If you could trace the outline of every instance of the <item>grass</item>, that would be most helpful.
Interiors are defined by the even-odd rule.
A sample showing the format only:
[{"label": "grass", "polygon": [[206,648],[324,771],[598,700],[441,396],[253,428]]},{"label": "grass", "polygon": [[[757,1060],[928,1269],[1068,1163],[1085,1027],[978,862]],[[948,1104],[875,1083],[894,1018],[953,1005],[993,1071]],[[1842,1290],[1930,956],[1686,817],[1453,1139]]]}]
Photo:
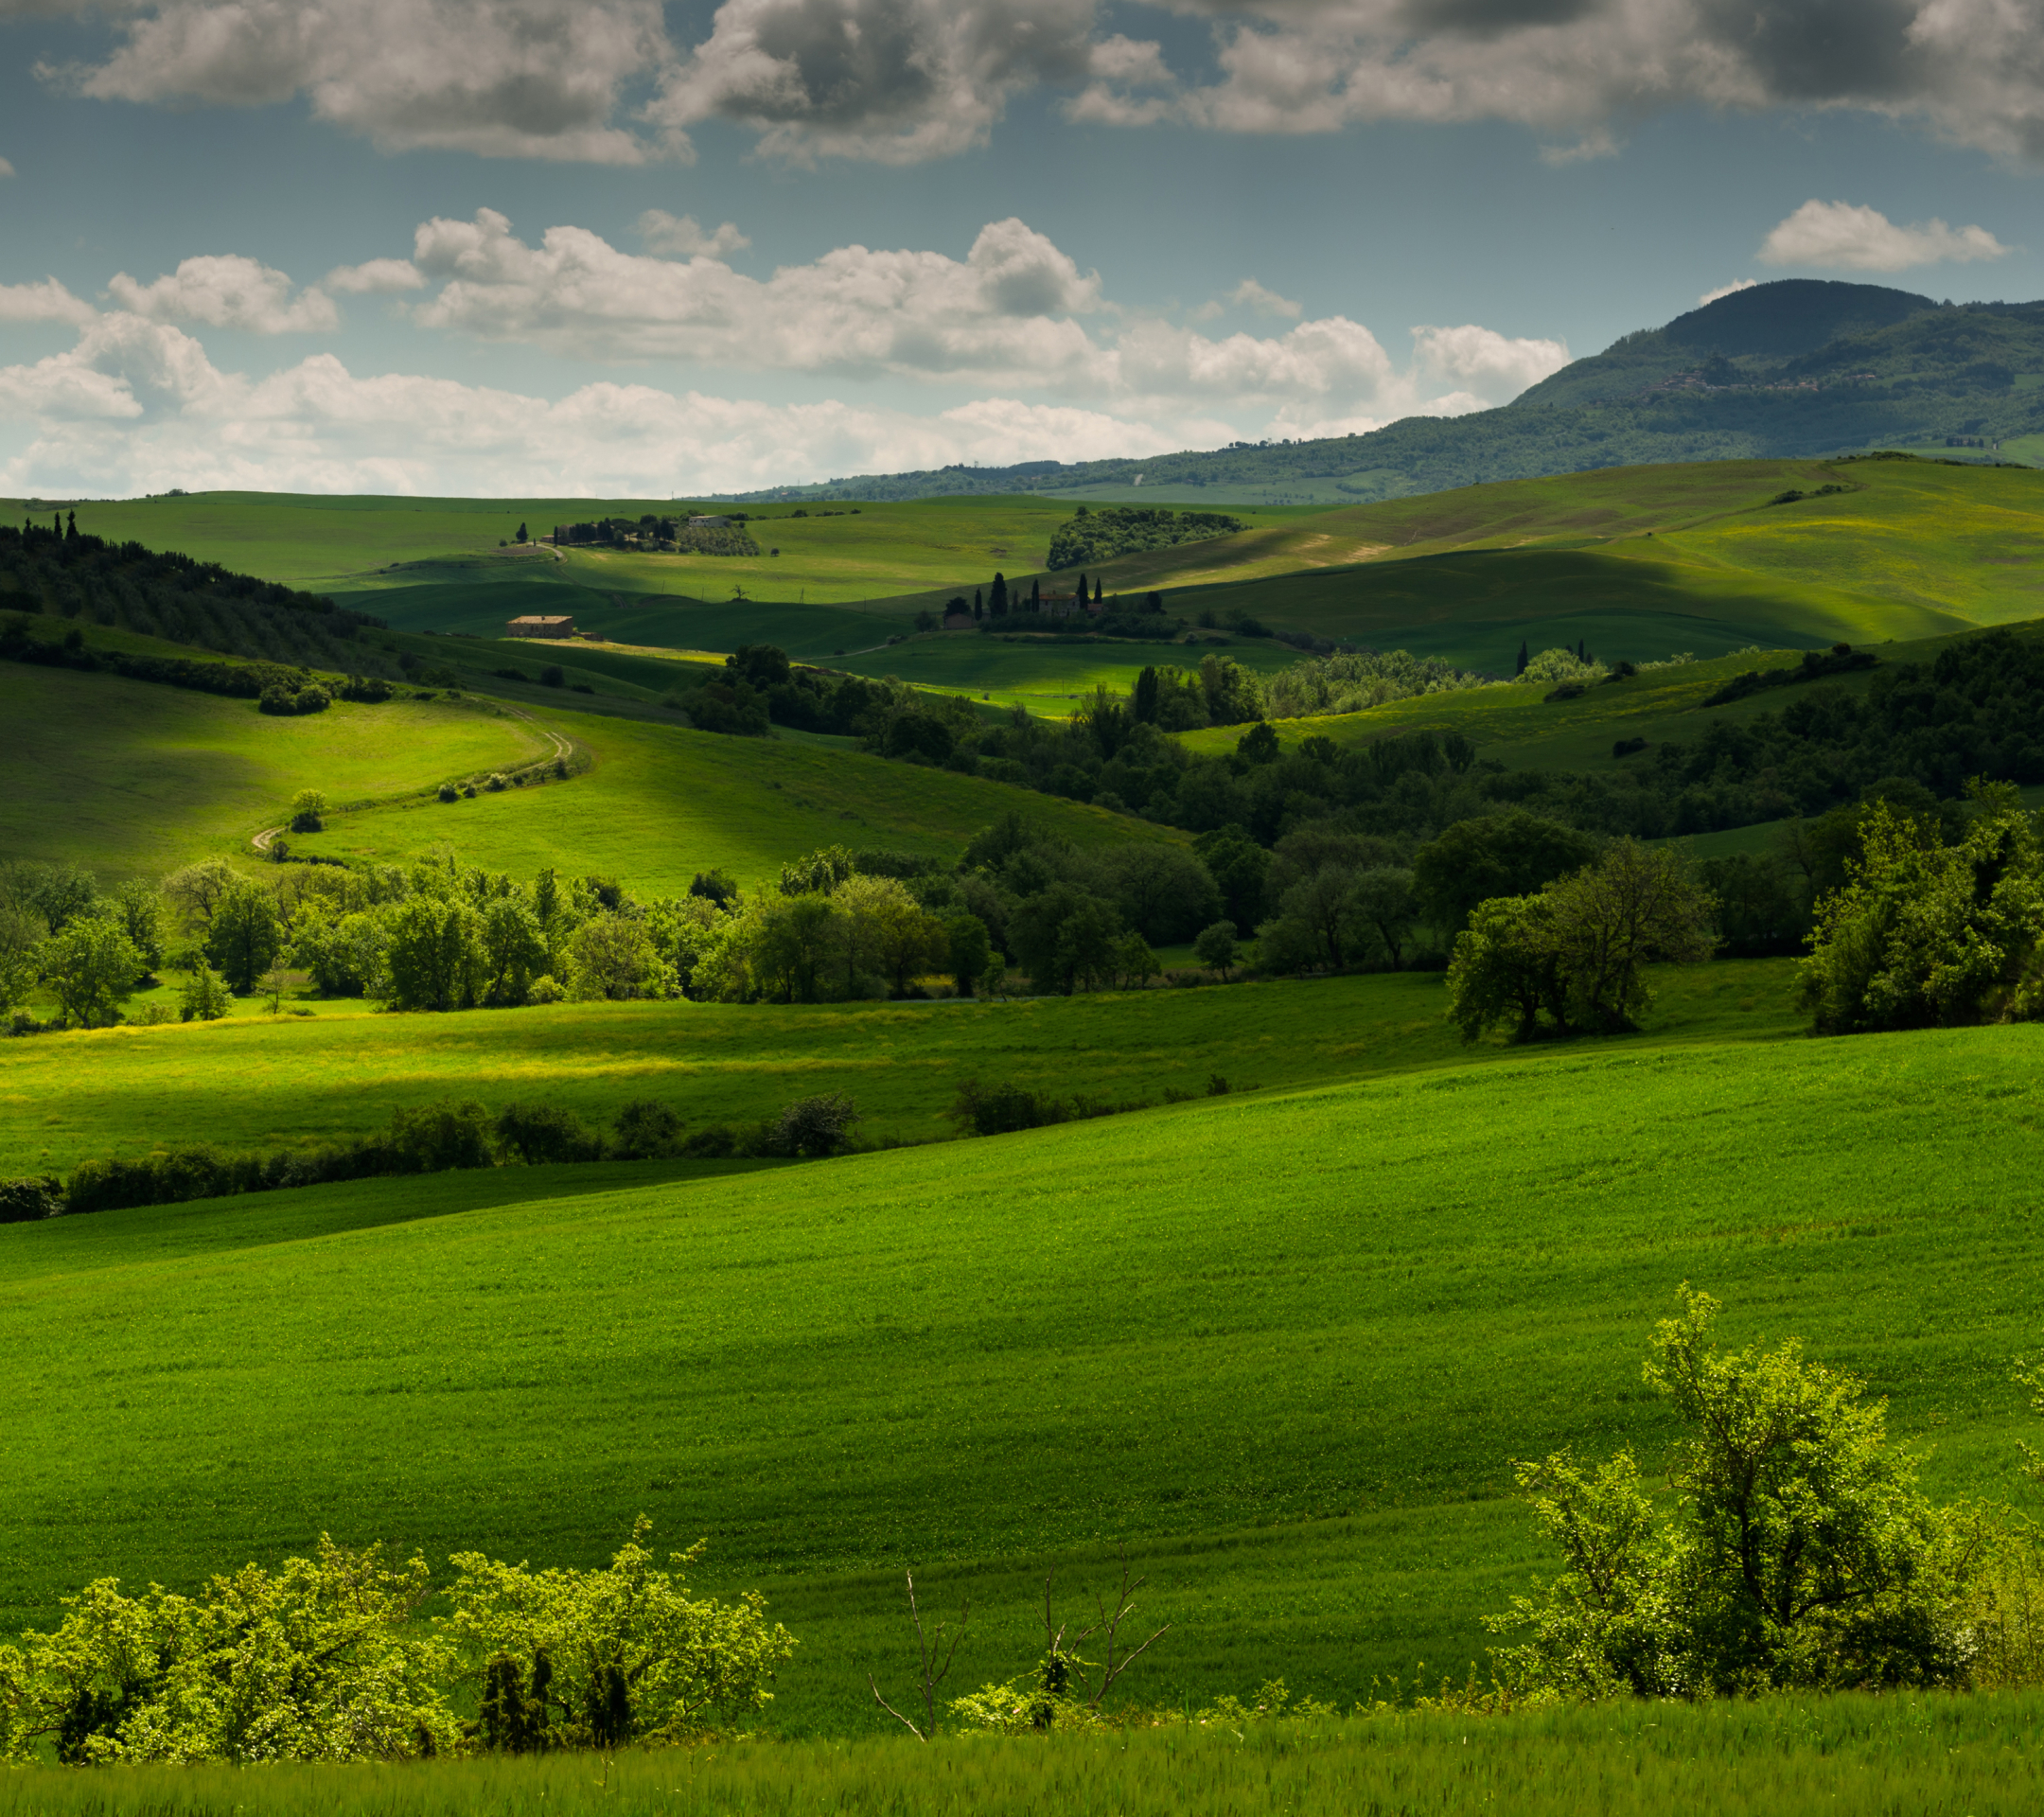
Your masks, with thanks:
[{"label": "grass", "polygon": [[[537,730],[488,702],[400,699],[370,707],[339,700],[322,714],[301,717],[263,715],[255,703],[105,675],[0,663],[0,717],[9,727],[8,787],[0,793],[0,849],[9,856],[78,861],[114,875],[157,874],[203,855],[247,856],[252,835],[287,820],[291,798],[301,786],[319,786],[341,804],[422,789],[443,779],[533,762],[550,748]],[[95,631],[93,643],[114,642],[114,633]]]},{"label": "grass", "polygon": [[1577,1817],[1591,1810],[1615,1817],[1709,1810],[1722,1817],[2020,1817],[2041,1795],[2036,1735],[2044,1705],[2034,1694],[1975,1698],[1838,1696],[1698,1706],[1604,1706],[1474,1720],[1443,1713],[946,1742],[926,1750],[906,1737],[800,1744],[745,1741],[685,1751],[628,1754],[599,1765],[586,1757],[500,1758],[401,1768],[172,1768],[15,1772],[0,1784],[0,1817],[91,1812],[94,1817],[205,1817],[243,1810],[344,1817],[435,1817],[443,1812],[605,1812],[609,1817],[776,1817],[800,1808],[861,1813],[1128,1813],[1130,1817],[1234,1817],[1255,1809],[1330,1817],[1364,1812]]},{"label": "grass", "polygon": [[[317,1018],[242,1015],[221,1023],[128,1027],[0,1043],[0,1175],[66,1170],[91,1155],[142,1153],[185,1129],[242,1148],[336,1138],[385,1124],[392,1108],[470,1095],[492,1104],[541,1098],[600,1121],[629,1097],[652,1096],[673,1103],[691,1124],[765,1119],[796,1096],[849,1090],[866,1114],[868,1138],[928,1141],[953,1133],[943,1117],[965,1075],[1114,1102],[1157,1099],[1166,1088],[1201,1092],[1217,1071],[1238,1087],[1267,1089],[1471,1061],[1445,1017],[1440,977],[1411,974],[1005,1001],[795,1007],[671,1002],[574,1004],[444,1014],[379,1015],[359,1000],[323,1003]],[[1801,1026],[1788,1006],[1788,968],[1778,962],[1739,962],[1669,974],[1653,1023],[1659,1040],[1779,1038]],[[1507,1058],[1507,1049],[1484,1047],[1476,1058]]]},{"label": "grass", "polygon": [[[2019,1028],[1827,1042],[1725,1039],[1761,992],[1642,1039],[1538,1052],[1440,1055],[1412,1070],[1199,1103],[1014,1137],[883,1153],[777,1172],[439,1209],[440,1181],[368,1183],[338,1228],[331,1188],[265,1201],[260,1240],[176,1254],[150,1233],[203,1222],[192,1208],[0,1229],[0,1295],[11,1338],[0,1381],[12,1411],[0,1445],[0,1599],[17,1619],[46,1619],[59,1590],[100,1572],[174,1581],[335,1535],[579,1562],[599,1559],[643,1508],[671,1539],[714,1536],[706,1584],[760,1583],[803,1644],[774,1719],[788,1733],[871,1731],[864,1669],[902,1670],[898,1569],[911,1562],[928,1597],[983,1610],[960,1670],[965,1684],[1018,1670],[1030,1658],[1032,1586],[1054,1560],[1073,1585],[1097,1579],[1119,1539],[1153,1580],[1147,1608],[1174,1626],[1144,1690],[1169,1703],[1276,1677],[1343,1702],[1421,1660],[1458,1672],[1485,1645],[1478,1623],[1539,1561],[1525,1514],[1507,1497],[1510,1459],[1568,1443],[1594,1454],[1630,1441],[1651,1468],[1672,1429],[1637,1377],[1646,1333],[1685,1278],[1724,1297],[1728,1338],[1801,1332],[1816,1357],[1867,1373],[1904,1438],[1935,1441],[1927,1474],[1937,1492],[2022,1493],[2013,1440],[2027,1420],[2007,1362],[2030,1345],[2044,1144],[2031,1088],[2044,1035]],[[1313,1006],[1300,986],[1267,1047],[1248,991],[1195,993],[1244,1022],[1235,1071],[1270,1078]],[[283,1126],[299,1085],[276,1060],[311,1028],[203,1037],[274,1085]],[[1368,1057],[1414,980],[1382,979],[1330,998]],[[77,1086],[168,1032],[19,1046],[70,1056]],[[580,1057],[616,1091],[640,1085],[621,1052],[586,1041]],[[974,1064],[1002,1071],[1010,1047],[987,1025]],[[137,1089],[128,1114],[160,1132],[162,1102]]]}]

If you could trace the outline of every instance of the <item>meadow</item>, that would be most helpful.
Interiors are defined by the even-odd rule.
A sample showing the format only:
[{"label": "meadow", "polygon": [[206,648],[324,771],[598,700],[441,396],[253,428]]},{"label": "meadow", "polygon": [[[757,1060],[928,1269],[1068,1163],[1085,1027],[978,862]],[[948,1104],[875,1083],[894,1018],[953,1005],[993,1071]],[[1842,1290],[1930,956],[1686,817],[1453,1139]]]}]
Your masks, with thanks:
[{"label": "meadow", "polygon": [[587,1761],[556,1756],[382,1768],[113,1769],[99,1773],[16,1771],[0,1783],[0,1817],[204,1817],[247,1809],[339,1817],[439,1817],[442,1812],[602,1812],[630,1817],[776,1817],[794,1808],[866,1813],[1126,1813],[1133,1817],[1228,1817],[1256,1808],[1313,1817],[1393,1812],[1408,1817],[1509,1811],[1521,1817],[1644,1817],[1706,1809],[1724,1817],[1829,1817],[1842,1809],[1883,1817],[2020,1817],[2039,1799],[2038,1699],[2023,1695],[1965,1700],[1936,1696],[1792,1698],[1767,1703],[1551,1711],[1484,1720],[1436,1712],[1007,1739],[978,1738],[925,1749],[906,1737],[801,1743],[739,1741],[677,1755],[622,1755],[596,1773]]},{"label": "meadow", "polygon": [[[1799,1332],[1816,1358],[1865,1372],[1903,1438],[1933,1442],[1927,1477],[1936,1491],[2025,1497],[2014,1442],[2030,1425],[2009,1362],[2035,1342],[2027,1276],[2040,1213],[2035,1028],[1819,1041],[1644,1038],[1584,1049],[1483,1056],[1301,1089],[1267,1089],[1009,1137],[881,1152],[783,1170],[435,1208],[458,1175],[221,1202],[203,1249],[150,1243],[166,1220],[194,1228],[196,1207],[0,1228],[0,1295],[12,1338],[0,1381],[14,1411],[0,1444],[0,1600],[12,1619],[46,1619],[61,1590],[98,1572],[172,1581],[335,1536],[592,1563],[643,1510],[676,1542],[710,1534],[705,1585],[759,1584],[804,1646],[783,1681],[773,1725],[787,1734],[872,1732],[865,1669],[902,1669],[901,1566],[937,1605],[974,1599],[965,1684],[1019,1671],[1032,1656],[1033,1588],[1054,1561],[1073,1586],[1097,1581],[1119,1541],[1152,1579],[1145,1608],[1174,1627],[1140,1693],[1171,1704],[1272,1678],[1345,1702],[1423,1662],[1459,1676],[1487,1645],[1479,1623],[1540,1561],[1527,1515],[1507,1493],[1512,1457],[1633,1443],[1650,1467],[1673,1430],[1637,1374],[1647,1332],[1685,1279],[1722,1297],[1727,1340]],[[384,1201],[342,1228],[332,1208],[347,1193]]]},{"label": "meadow", "polygon": [[[0,1175],[62,1171],[95,1155],[145,1154],[179,1131],[204,1128],[207,1139],[239,1149],[331,1140],[380,1127],[393,1110],[453,1097],[557,1103],[598,1124],[628,1098],[653,1097],[672,1104],[690,1125],[764,1120],[796,1096],[850,1091],[865,1113],[868,1140],[931,1141],[954,1133],[944,1117],[964,1076],[1108,1103],[1154,1102],[1167,1090],[1202,1094],[1217,1072],[1238,1089],[1268,1089],[1507,1055],[1501,1046],[1466,1050],[1446,1019],[1439,974],[1382,975],[1006,1000],[788,1006],[667,1001],[563,1004],[432,1014],[384,1014],[359,999],[319,999],[317,1016],[265,1016],[256,1001],[221,1023],[124,1027],[0,1044]],[[1778,1039],[1801,1032],[1786,963],[1746,961],[1664,974],[1649,1028],[1656,1042]]]}]

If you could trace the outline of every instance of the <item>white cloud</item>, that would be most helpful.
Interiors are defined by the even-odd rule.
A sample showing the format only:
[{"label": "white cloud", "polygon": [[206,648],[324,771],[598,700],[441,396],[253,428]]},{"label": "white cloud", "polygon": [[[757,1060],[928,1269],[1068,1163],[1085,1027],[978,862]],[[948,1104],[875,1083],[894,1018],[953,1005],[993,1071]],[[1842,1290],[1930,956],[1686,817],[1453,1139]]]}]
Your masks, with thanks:
[{"label": "white cloud", "polygon": [[550,227],[537,248],[515,238],[504,216],[485,208],[472,221],[433,220],[415,232],[414,264],[444,288],[416,311],[419,322],[488,340],[528,343],[587,357],[674,357],[763,368],[870,375],[969,376],[984,381],[1038,382],[1084,374],[1099,352],[1072,316],[1098,307],[1100,280],[1018,220],[995,222],[982,229],[963,262],[934,252],[838,248],[810,265],[783,267],[762,282],[702,255],[685,263],[620,252],[588,229]]},{"label": "white cloud", "polygon": [[759,132],[762,151],[799,163],[837,155],[900,165],[952,154],[984,143],[1011,96],[1042,83],[1074,81],[1086,72],[1094,53],[1095,0],[723,0],[708,38],[669,73],[648,116],[674,136],[714,117],[733,120]]},{"label": "white cloud", "polygon": [[1467,395],[1504,402],[1570,363],[1567,344],[1559,340],[1510,338],[1473,324],[1452,327],[1421,326],[1412,329],[1418,370],[1438,380],[1454,382]]},{"label": "white cloud", "polygon": [[16,175],[15,168],[5,157],[0,157],[0,180],[9,179]]},{"label": "white cloud", "polygon": [[97,314],[93,306],[74,296],[55,277],[47,277],[40,282],[17,285],[0,285],[0,324],[67,323],[81,325]]},{"label": "white cloud", "polygon": [[1230,292],[1228,300],[1240,308],[1246,308],[1260,315],[1297,320],[1304,314],[1302,306],[1268,289],[1253,278],[1246,278]]},{"label": "white cloud", "polygon": [[751,240],[728,221],[707,233],[692,215],[677,217],[658,209],[646,209],[640,217],[636,226],[649,252],[665,256],[690,257],[700,256],[722,259],[731,253],[750,247]]},{"label": "white cloud", "polygon": [[73,350],[28,366],[0,367],[0,413],[31,428],[29,446],[0,467],[0,488],[56,495],[256,486],[290,490],[657,496],[671,490],[733,490],[780,482],[969,462],[1154,454],[1184,445],[1188,432],[1210,443],[1232,433],[1225,424],[1196,418],[1164,427],[1077,408],[991,397],[928,416],[834,401],[784,406],[633,384],[587,384],[556,401],[441,379],[402,375],[361,379],[325,353],[261,379],[218,371],[183,329],[115,314],[88,328]]},{"label": "white cloud", "polygon": [[1873,207],[1810,199],[1772,229],[1756,256],[1769,265],[1891,273],[1939,262],[1972,262],[2001,257],[2010,250],[1980,225],[1953,229],[1938,219],[1908,226],[1896,225]]},{"label": "white cloud", "polygon": [[339,316],[331,300],[316,288],[304,291],[293,300],[290,276],[242,256],[199,256],[182,260],[176,272],[145,286],[122,272],[110,280],[108,291],[122,310],[157,321],[187,321],[263,334],[326,331],[338,327]]},{"label": "white cloud", "polygon": [[1756,287],[1756,281],[1749,278],[1742,278],[1705,292],[1699,297],[1697,307],[1701,308],[1725,297]]},{"label": "white cloud", "polygon": [[424,288],[427,280],[408,259],[381,257],[356,265],[335,268],[323,281],[324,288],[350,294],[392,294]]}]

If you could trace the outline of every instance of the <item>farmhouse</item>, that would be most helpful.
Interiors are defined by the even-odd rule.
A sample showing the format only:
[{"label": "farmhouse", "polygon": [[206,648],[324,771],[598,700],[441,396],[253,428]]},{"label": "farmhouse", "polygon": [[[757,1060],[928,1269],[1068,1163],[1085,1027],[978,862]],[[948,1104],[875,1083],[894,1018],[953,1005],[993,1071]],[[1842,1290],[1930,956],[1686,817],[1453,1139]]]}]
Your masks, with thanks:
[{"label": "farmhouse", "polygon": [[721,528],[729,527],[731,520],[728,516],[691,516],[687,521],[688,527],[694,529]]},{"label": "farmhouse", "polygon": [[577,635],[572,615],[522,615],[508,622],[507,634],[514,637],[555,639],[568,638]]}]

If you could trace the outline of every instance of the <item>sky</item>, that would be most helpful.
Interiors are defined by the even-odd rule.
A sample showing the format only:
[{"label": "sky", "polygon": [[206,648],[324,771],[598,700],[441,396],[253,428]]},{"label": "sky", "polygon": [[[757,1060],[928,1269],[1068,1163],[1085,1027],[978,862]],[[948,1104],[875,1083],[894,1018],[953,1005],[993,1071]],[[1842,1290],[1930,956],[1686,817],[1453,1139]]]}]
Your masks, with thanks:
[{"label": "sky", "polygon": [[1744,282],[1833,276],[1963,300],[2044,298],[2044,0],[0,0],[0,495],[105,498],[197,489],[666,498],[944,465],[1093,458],[1338,433],[1502,404],[1561,365]]}]

